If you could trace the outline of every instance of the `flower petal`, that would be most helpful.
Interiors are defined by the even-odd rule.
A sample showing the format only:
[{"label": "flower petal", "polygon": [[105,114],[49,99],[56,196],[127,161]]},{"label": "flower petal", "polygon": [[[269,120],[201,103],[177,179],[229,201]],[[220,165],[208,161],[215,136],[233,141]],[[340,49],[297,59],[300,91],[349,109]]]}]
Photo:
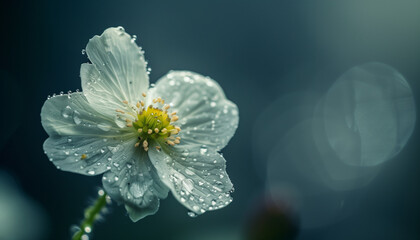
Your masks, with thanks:
[{"label": "flower petal", "polygon": [[44,143],[44,150],[52,162],[59,168],[63,170],[88,175],[96,175],[107,171],[113,161],[118,161],[118,158],[123,156],[126,152],[121,146],[121,140],[127,140],[131,136],[129,132],[124,132],[116,126],[115,122],[109,119],[105,116],[97,112],[91,107],[82,93],[74,93],[70,95],[57,96],[47,100],[41,110],[41,121],[44,128],[50,137]]},{"label": "flower petal", "polygon": [[114,161],[119,162],[113,158],[114,154],[118,155],[125,153],[123,151],[116,153],[115,149],[117,149],[119,145],[119,141],[110,139],[105,142],[104,139],[87,137],[67,137],[55,136],[47,139],[44,143],[43,147],[50,160],[56,165],[56,167],[62,170],[87,175],[98,175],[110,169]]},{"label": "flower petal", "polygon": [[238,125],[239,118],[237,106],[226,98],[220,86],[214,80],[192,72],[184,71],[171,71],[157,82],[156,87],[151,92],[153,96],[162,98],[171,105],[171,110],[176,111],[179,118],[178,123],[182,130],[180,135],[183,141],[207,145],[215,148],[219,150],[225,146],[234,134]]},{"label": "flower petal", "polygon": [[226,172],[226,162],[224,158],[213,149],[197,145],[179,145],[175,147],[171,147],[164,144],[159,152],[154,147],[149,150],[149,156],[161,179],[171,190],[174,196],[186,207],[197,214],[201,214],[207,211],[221,208],[229,204],[232,200],[230,194],[233,189],[233,186]]},{"label": "flower petal", "polygon": [[41,111],[41,123],[49,136],[93,136],[112,137],[116,136],[120,137],[123,135],[128,133],[121,129],[115,124],[114,120],[109,117],[104,115],[97,111],[90,105],[85,97],[82,93],[76,92],[77,93],[67,94],[50,98],[44,104]]},{"label": "flower petal", "polygon": [[87,45],[86,52],[92,64],[82,64],[81,69],[82,88],[89,102],[95,105],[96,107],[109,114],[114,114],[117,108],[124,110],[124,106],[121,101],[127,101],[134,104],[142,98],[141,93],[147,91],[149,85],[149,81],[143,52],[132,39],[129,34],[128,35],[121,26],[117,28],[107,28],[101,36],[94,36]]},{"label": "flower petal", "polygon": [[160,180],[155,168],[151,163],[146,153],[137,148],[131,156],[129,160],[117,167],[113,168],[103,176],[103,185],[107,193],[117,202],[124,203],[127,211],[130,217],[133,221],[137,221],[149,215],[155,214],[159,207],[159,199],[166,198],[169,190]]}]

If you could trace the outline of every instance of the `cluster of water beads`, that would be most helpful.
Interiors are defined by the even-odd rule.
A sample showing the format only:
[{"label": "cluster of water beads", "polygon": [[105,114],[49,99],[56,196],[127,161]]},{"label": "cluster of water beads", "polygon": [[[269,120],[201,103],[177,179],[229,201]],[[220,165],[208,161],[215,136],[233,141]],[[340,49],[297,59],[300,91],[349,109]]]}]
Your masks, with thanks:
[{"label": "cluster of water beads", "polygon": [[[219,168],[220,174],[211,173],[204,170],[200,173],[195,173],[193,168],[184,168],[183,175],[180,185],[183,189],[178,192],[183,196],[180,200],[181,202],[196,201],[196,205],[190,205],[193,211],[188,215],[200,214],[210,210],[214,210],[224,207],[232,201],[230,194],[232,190],[227,191],[223,189],[223,180],[229,177],[226,176],[223,168]],[[183,134],[194,136],[201,131],[210,131],[215,132],[220,131],[216,124],[216,120],[225,114],[238,115],[237,110],[224,106],[215,113],[215,120],[210,120],[206,126],[197,126],[189,129]],[[99,123],[96,126],[90,123],[85,123],[83,119],[79,123],[80,113],[72,111],[66,107],[64,111],[70,111],[64,113],[63,117],[73,120],[76,125],[82,125],[90,127],[96,127],[104,131],[110,131],[110,126],[105,123]],[[141,197],[144,193],[144,189],[135,184],[131,183],[129,190],[132,197]],[[213,175],[220,180],[213,179],[208,182],[198,181],[194,182],[191,178],[198,174],[205,176]],[[123,141],[117,144],[104,149],[100,149],[98,153],[102,154],[111,153],[115,153],[119,147],[123,146]],[[129,169],[132,164],[121,165],[119,162],[124,161],[112,162],[112,156],[107,158],[110,162],[107,167],[107,169],[114,167],[118,169],[124,166]],[[216,99],[212,99],[205,97],[203,102],[212,108],[218,107],[219,101]],[[212,194],[199,196],[194,188],[198,189],[203,188],[211,189]],[[206,156],[210,156],[207,145],[202,145],[199,149],[200,155]],[[92,156],[87,153],[75,153],[75,161],[85,160],[80,155],[86,154],[87,159]],[[111,179],[103,179],[110,181],[127,181],[126,177],[116,176]],[[182,161],[186,160],[188,156],[188,151],[184,151],[182,155],[178,159]],[[202,167],[217,163],[217,159],[201,164]],[[96,175],[96,171],[90,168],[86,170],[89,175]],[[195,162],[201,157],[197,156],[187,160]],[[176,176],[170,176],[171,181],[176,181]],[[225,125],[234,127],[234,123],[230,122]],[[186,124],[187,120],[182,119],[180,124]],[[74,140],[70,137],[66,139],[70,143]],[[214,138],[211,135],[206,138]],[[76,120],[73,119],[75,114]],[[98,162],[97,165],[103,164]],[[105,141],[108,139],[102,139]],[[173,163],[168,165],[173,165]],[[79,167],[84,168],[84,166]]]},{"label": "cluster of water beads", "polygon": [[[77,162],[85,160],[93,155],[112,153],[107,158],[110,163],[104,163],[98,162],[88,168],[86,164],[79,165],[82,171],[85,167],[87,175],[94,175],[98,172],[94,169],[104,164],[108,170],[113,167],[120,169],[121,165],[117,162],[112,162],[112,155],[118,151],[123,145],[122,139],[119,144],[99,149],[95,153],[90,152],[85,149],[75,148],[74,151],[74,161]],[[73,111],[71,106],[66,106],[62,113],[64,118],[73,119],[75,125],[86,124],[80,120],[80,114],[77,110]],[[204,203],[203,208],[196,206],[193,207],[195,211],[199,211],[203,213],[207,210],[212,210],[220,208],[230,203],[232,199],[227,199],[219,203],[215,200],[211,201],[213,203],[206,206]],[[180,191],[186,195],[186,193],[191,191],[192,186],[193,188],[192,180],[186,178],[182,183],[182,185],[187,191]],[[208,152],[208,148],[205,144],[199,149],[200,155],[206,155]],[[101,123],[96,126],[97,127],[104,131],[108,131],[109,127],[107,124]],[[211,184],[215,187],[215,192],[221,190],[216,186],[224,184],[220,181],[215,181]],[[185,171],[185,176],[192,176],[195,174],[192,169],[186,168]],[[185,160],[188,155],[188,151],[184,151],[179,160]],[[71,151],[63,147],[63,151],[65,151],[65,155],[70,155]],[[73,137],[67,137],[66,141],[69,143],[73,143]],[[200,187],[205,184],[201,181],[195,183]],[[204,202],[204,198],[197,198],[200,202]],[[222,174],[219,174],[220,179],[226,177]],[[127,162],[127,168],[130,168],[131,164]],[[120,180],[117,176],[113,180],[117,181]],[[192,158],[191,160],[195,162],[198,158]],[[217,164],[217,160],[213,160],[213,164]],[[85,125],[89,127],[95,127],[92,125]],[[104,143],[109,139],[103,139]],[[206,164],[202,162],[202,166],[206,166]],[[132,190],[135,189],[135,185],[133,185]],[[223,172],[223,169],[218,169],[222,172]],[[212,125],[214,125],[214,121],[212,121]],[[228,194],[225,198],[229,198]],[[220,195],[220,199],[224,198]],[[50,155],[52,160],[53,155]],[[193,198],[191,195],[190,200]],[[192,129],[196,131],[196,128]],[[95,150],[91,148],[90,150]]]},{"label": "cluster of water beads", "polygon": [[[197,165],[197,169],[188,168],[181,168],[179,164],[176,160],[178,155],[173,153],[164,159],[167,164],[177,171],[167,176],[170,182],[172,183],[180,201],[193,209],[187,214],[192,217],[194,217],[198,214],[202,214],[208,211],[220,209],[232,202],[232,199],[230,195],[234,190],[225,171],[222,158],[216,155],[211,155],[206,145],[202,145],[198,154],[194,153],[190,154],[187,150],[183,151],[179,159],[182,161],[187,161],[198,162],[197,158],[204,162]],[[219,165],[221,167],[215,169],[211,166],[215,166]],[[206,159],[205,163],[202,159]]]}]

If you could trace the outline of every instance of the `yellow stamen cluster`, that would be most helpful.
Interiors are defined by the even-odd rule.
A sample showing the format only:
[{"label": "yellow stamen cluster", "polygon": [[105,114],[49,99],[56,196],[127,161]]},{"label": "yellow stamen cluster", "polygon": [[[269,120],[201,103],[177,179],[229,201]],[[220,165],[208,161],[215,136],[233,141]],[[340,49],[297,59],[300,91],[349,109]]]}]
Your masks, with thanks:
[{"label": "yellow stamen cluster", "polygon": [[[115,112],[123,114],[130,114],[125,119],[127,127],[133,127],[136,131],[138,135],[138,140],[135,144],[134,147],[142,146],[145,151],[148,151],[149,147],[149,142],[152,140],[156,140],[167,144],[173,146],[180,143],[180,137],[175,137],[181,130],[181,128],[173,124],[179,119],[175,112],[167,113],[170,108],[161,97],[159,97],[152,100],[152,103],[162,107],[161,108],[150,105],[146,108],[144,101],[140,101],[135,104],[135,106],[130,106],[129,102],[125,100],[123,102],[127,107],[135,110],[136,114],[134,115],[128,112],[132,112],[130,111],[125,112],[118,109]],[[146,93],[142,93],[142,97],[146,97]],[[155,149],[160,150],[159,145]]]}]

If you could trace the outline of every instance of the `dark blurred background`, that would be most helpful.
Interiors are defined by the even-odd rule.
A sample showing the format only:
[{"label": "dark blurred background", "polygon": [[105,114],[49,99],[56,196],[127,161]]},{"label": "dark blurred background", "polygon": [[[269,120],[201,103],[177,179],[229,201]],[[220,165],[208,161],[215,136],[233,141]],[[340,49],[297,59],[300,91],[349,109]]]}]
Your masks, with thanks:
[{"label": "dark blurred background", "polygon": [[[123,26],[128,33],[137,36],[137,44],[143,48],[152,71],[149,79],[154,82],[170,70],[189,70],[210,76],[220,83],[228,98],[238,105],[240,113],[239,129],[223,152],[227,162],[228,173],[235,186],[234,200],[228,207],[193,218],[187,216],[187,210],[171,196],[161,202],[160,211],[134,224],[126,215],[123,207],[112,205],[104,221],[95,225],[91,239],[227,239],[420,239],[420,193],[419,128],[415,126],[412,135],[396,156],[385,161],[368,176],[369,181],[355,182],[350,189],[313,188],[312,181],[300,181],[308,174],[312,174],[311,168],[299,175],[280,163],[288,159],[290,151],[300,151],[299,148],[280,148],[292,133],[285,130],[305,127],[305,115],[294,113],[295,107],[307,107],[302,114],[310,113],[315,106],[310,105],[322,98],[337,79],[350,68],[371,61],[381,62],[393,67],[403,75],[411,87],[418,111],[420,91],[420,0],[300,1],[37,1],[2,1],[0,9],[1,39],[0,69],[2,110],[1,115],[0,169],[21,198],[25,198],[36,211],[33,222],[18,221],[16,231],[29,231],[29,226],[36,222],[42,230],[34,231],[32,238],[6,237],[0,240],[19,239],[70,239],[70,225],[78,224],[82,217],[84,208],[95,198],[97,189],[101,184],[101,177],[88,177],[57,170],[43,152],[42,145],[47,136],[40,123],[40,110],[48,95],[62,91],[81,89],[79,73],[80,64],[89,61],[81,53],[90,38],[113,26]],[[310,153],[301,158],[293,158],[295,165],[306,166]],[[268,177],[267,166],[279,166],[278,174],[273,167]],[[29,220],[23,207],[19,214]],[[273,134],[264,135],[267,129],[273,129]]]}]

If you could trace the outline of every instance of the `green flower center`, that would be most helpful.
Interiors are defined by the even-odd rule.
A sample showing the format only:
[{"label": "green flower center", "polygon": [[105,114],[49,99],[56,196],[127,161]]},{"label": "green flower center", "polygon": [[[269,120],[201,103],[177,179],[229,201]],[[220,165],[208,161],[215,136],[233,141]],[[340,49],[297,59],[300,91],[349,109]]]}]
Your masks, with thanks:
[{"label": "green flower center", "polygon": [[[164,100],[159,97],[153,100],[153,104],[163,107],[161,108],[150,105],[146,108],[143,101],[139,102],[134,106],[130,106],[126,100],[122,102],[128,106],[126,107],[136,110],[136,113],[134,121],[129,118],[125,119],[127,127],[134,128],[138,135],[138,140],[135,145],[135,147],[142,146],[145,151],[148,151],[150,141],[154,140],[173,146],[180,143],[180,137],[174,137],[181,131],[180,127],[173,125],[178,119],[176,112],[168,113],[170,106],[168,105],[164,105]],[[118,113],[126,114],[121,110],[117,110]],[[142,95],[146,98],[146,93]],[[159,146],[155,147],[160,150]]]}]

